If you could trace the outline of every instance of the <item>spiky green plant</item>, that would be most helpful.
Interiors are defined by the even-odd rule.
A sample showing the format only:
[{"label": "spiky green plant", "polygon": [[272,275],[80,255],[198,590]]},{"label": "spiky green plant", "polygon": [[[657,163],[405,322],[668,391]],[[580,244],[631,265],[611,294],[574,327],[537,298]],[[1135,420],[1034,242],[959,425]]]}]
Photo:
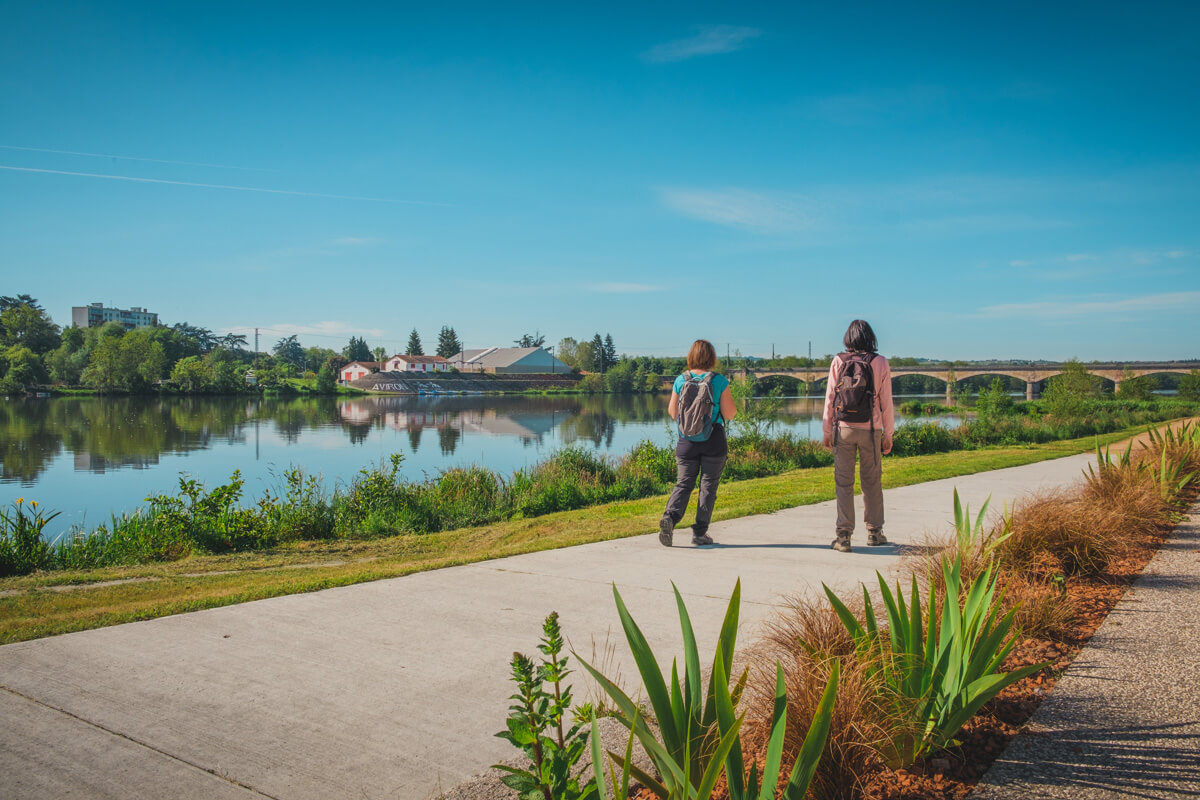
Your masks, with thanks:
[{"label": "spiky green plant", "polygon": [[914,575],[908,605],[898,583],[894,594],[881,574],[876,573],[887,616],[886,645],[868,592],[864,585],[865,624],[859,622],[854,613],[826,586],[825,591],[838,616],[856,641],[856,647],[887,690],[903,700],[912,717],[914,735],[900,735],[887,759],[896,766],[909,765],[926,752],[947,747],[964,724],[988,701],[1006,687],[1046,665],[1037,663],[1004,674],[997,671],[1016,643],[1010,635],[1016,608],[1001,617],[1001,598],[997,596],[998,574],[993,563],[971,583],[960,603],[962,556],[942,562],[945,592],[942,598],[939,630],[936,593],[932,589],[923,614],[920,588]]},{"label": "spiky green plant", "polygon": [[[737,581],[720,630],[708,686],[703,686],[698,649],[690,617],[680,592],[673,584],[684,644],[684,671],[681,683],[678,661],[673,661],[669,685],[643,633],[629,613],[615,585],[613,591],[621,621],[658,726],[657,737],[634,701],[622,690],[576,654],[578,660],[613,699],[618,711],[617,718],[639,740],[661,776],[659,781],[615,753],[609,755],[663,800],[708,800],[721,773],[726,770],[731,800],[756,800],[772,797],[780,774],[786,701],[780,670],[771,743],[761,782],[754,766],[747,778],[739,733],[745,715],[738,715],[738,706],[747,677],[745,672],[732,686],[728,667],[733,659],[739,617],[741,586]],[[804,796],[828,734],[837,682],[836,666],[806,742],[790,773],[786,798],[798,800]]]}]

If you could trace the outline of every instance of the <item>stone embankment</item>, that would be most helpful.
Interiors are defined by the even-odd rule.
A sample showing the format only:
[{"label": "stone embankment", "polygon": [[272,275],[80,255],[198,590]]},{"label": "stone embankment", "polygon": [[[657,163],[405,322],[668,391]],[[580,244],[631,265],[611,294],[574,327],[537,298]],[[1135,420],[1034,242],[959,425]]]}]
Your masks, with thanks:
[{"label": "stone embankment", "polygon": [[381,372],[369,375],[350,383],[350,386],[372,392],[395,394],[475,393],[480,392],[518,392],[554,388],[574,389],[582,377],[574,373],[561,374],[529,374],[499,375],[483,373],[474,374],[413,375],[397,372]]}]

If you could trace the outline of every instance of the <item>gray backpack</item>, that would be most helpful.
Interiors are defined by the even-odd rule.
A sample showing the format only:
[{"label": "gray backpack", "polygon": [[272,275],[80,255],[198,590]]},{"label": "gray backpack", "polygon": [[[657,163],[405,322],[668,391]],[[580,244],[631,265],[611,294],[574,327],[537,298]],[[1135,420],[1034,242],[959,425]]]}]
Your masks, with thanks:
[{"label": "gray backpack", "polygon": [[677,424],[680,438],[695,442],[708,441],[712,432],[715,403],[711,383],[714,374],[710,371],[703,378],[697,378],[689,372],[683,373],[684,383],[679,392]]}]

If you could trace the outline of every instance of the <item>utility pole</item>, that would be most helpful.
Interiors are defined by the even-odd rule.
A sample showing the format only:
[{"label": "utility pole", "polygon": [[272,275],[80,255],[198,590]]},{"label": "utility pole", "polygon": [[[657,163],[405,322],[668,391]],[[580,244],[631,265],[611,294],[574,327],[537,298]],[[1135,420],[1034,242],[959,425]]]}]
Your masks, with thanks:
[{"label": "utility pole", "polygon": [[727,342],[727,355],[726,364],[730,364],[730,344],[731,343]]},{"label": "utility pole", "polygon": [[772,344],[772,355],[771,359],[773,363],[775,360],[775,346],[773,342]]},{"label": "utility pole", "polygon": [[255,356],[255,364],[257,365],[258,354],[259,350],[259,329],[257,326],[255,329],[255,342],[254,346]]}]

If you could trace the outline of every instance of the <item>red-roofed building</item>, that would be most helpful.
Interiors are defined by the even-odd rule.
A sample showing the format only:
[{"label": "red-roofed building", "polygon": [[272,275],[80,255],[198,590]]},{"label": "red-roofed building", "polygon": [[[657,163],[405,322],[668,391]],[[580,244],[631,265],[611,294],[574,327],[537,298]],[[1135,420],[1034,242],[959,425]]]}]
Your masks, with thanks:
[{"label": "red-roofed building", "polygon": [[340,372],[341,382],[345,384],[363,377],[369,374],[380,371],[380,363],[372,361],[355,361],[343,367]]},{"label": "red-roofed building", "polygon": [[447,371],[450,367],[450,363],[444,357],[437,356],[399,354],[394,356],[386,362],[383,369],[388,372],[436,372]]}]

